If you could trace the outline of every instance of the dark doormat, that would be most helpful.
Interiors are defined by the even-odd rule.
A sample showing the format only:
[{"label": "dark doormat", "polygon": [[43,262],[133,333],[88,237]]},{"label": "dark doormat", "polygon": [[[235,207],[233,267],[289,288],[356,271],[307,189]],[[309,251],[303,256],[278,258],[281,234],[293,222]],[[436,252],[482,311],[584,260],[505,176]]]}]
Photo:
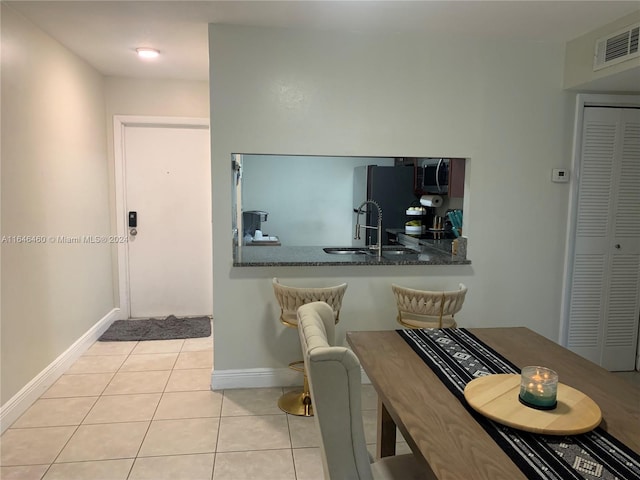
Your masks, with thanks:
[{"label": "dark doormat", "polygon": [[179,318],[171,315],[164,319],[116,320],[104,333],[99,339],[99,341],[137,341],[160,340],[194,338],[203,337],[207,337],[211,335],[211,319],[207,317]]}]

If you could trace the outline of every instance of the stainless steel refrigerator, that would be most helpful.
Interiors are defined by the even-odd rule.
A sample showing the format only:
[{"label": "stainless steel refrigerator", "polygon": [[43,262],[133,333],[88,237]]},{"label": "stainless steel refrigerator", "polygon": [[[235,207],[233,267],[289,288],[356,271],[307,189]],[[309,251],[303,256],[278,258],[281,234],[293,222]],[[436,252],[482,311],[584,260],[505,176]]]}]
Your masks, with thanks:
[{"label": "stainless steel refrigerator", "polygon": [[[406,221],[406,209],[417,200],[414,190],[414,170],[412,166],[384,166],[369,165],[354,168],[353,209],[355,210],[366,200],[374,200],[379,204],[382,210],[382,236],[383,244],[388,243],[386,229],[391,228],[403,229]],[[376,226],[378,219],[377,209],[368,203],[363,209],[367,213],[360,215],[360,223],[370,226]],[[361,229],[361,240],[353,240],[353,246],[371,245],[377,243],[377,232],[373,229]],[[353,232],[355,235],[356,215],[354,211],[353,216]]]}]

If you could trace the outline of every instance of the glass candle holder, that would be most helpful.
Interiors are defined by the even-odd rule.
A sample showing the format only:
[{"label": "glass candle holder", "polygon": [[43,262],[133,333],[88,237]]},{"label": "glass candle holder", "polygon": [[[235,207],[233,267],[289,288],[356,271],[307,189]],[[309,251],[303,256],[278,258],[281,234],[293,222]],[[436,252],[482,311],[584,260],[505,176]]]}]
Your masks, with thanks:
[{"label": "glass candle holder", "polygon": [[545,367],[537,366],[527,366],[521,369],[521,383],[519,397],[520,402],[529,407],[544,410],[549,410],[554,409],[557,405],[557,394],[558,376],[556,372]]}]

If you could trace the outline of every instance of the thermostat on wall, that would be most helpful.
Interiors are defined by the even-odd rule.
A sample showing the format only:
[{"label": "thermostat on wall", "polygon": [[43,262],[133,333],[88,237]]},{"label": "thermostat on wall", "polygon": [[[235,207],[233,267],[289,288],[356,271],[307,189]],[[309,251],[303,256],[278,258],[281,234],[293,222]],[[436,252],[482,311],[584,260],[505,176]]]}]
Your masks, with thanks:
[{"label": "thermostat on wall", "polygon": [[569,180],[569,173],[567,169],[552,169],[552,181],[558,183],[567,183]]}]

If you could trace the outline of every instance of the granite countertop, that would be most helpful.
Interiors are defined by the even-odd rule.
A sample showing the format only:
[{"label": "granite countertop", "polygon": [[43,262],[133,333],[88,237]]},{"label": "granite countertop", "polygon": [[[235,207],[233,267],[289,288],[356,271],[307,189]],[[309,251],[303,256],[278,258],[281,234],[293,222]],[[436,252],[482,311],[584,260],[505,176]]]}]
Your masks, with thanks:
[{"label": "granite countertop", "polygon": [[390,265],[462,265],[472,263],[466,259],[426,245],[415,246],[415,254],[396,255],[383,253],[382,259],[378,260],[377,255],[349,254],[329,254],[324,251],[322,246],[262,246],[258,248],[250,246],[243,246],[239,254],[235,256],[233,266],[238,267],[273,266],[310,266],[363,265],[375,266]]},{"label": "granite countertop", "polygon": [[[414,248],[421,248],[425,247],[438,250],[449,255],[452,250],[452,243],[455,238],[450,232],[428,232],[425,234],[418,236],[406,234],[403,229],[386,229],[387,232],[396,236],[397,240],[400,244]],[[466,258],[466,249],[462,255],[465,260]]]}]

